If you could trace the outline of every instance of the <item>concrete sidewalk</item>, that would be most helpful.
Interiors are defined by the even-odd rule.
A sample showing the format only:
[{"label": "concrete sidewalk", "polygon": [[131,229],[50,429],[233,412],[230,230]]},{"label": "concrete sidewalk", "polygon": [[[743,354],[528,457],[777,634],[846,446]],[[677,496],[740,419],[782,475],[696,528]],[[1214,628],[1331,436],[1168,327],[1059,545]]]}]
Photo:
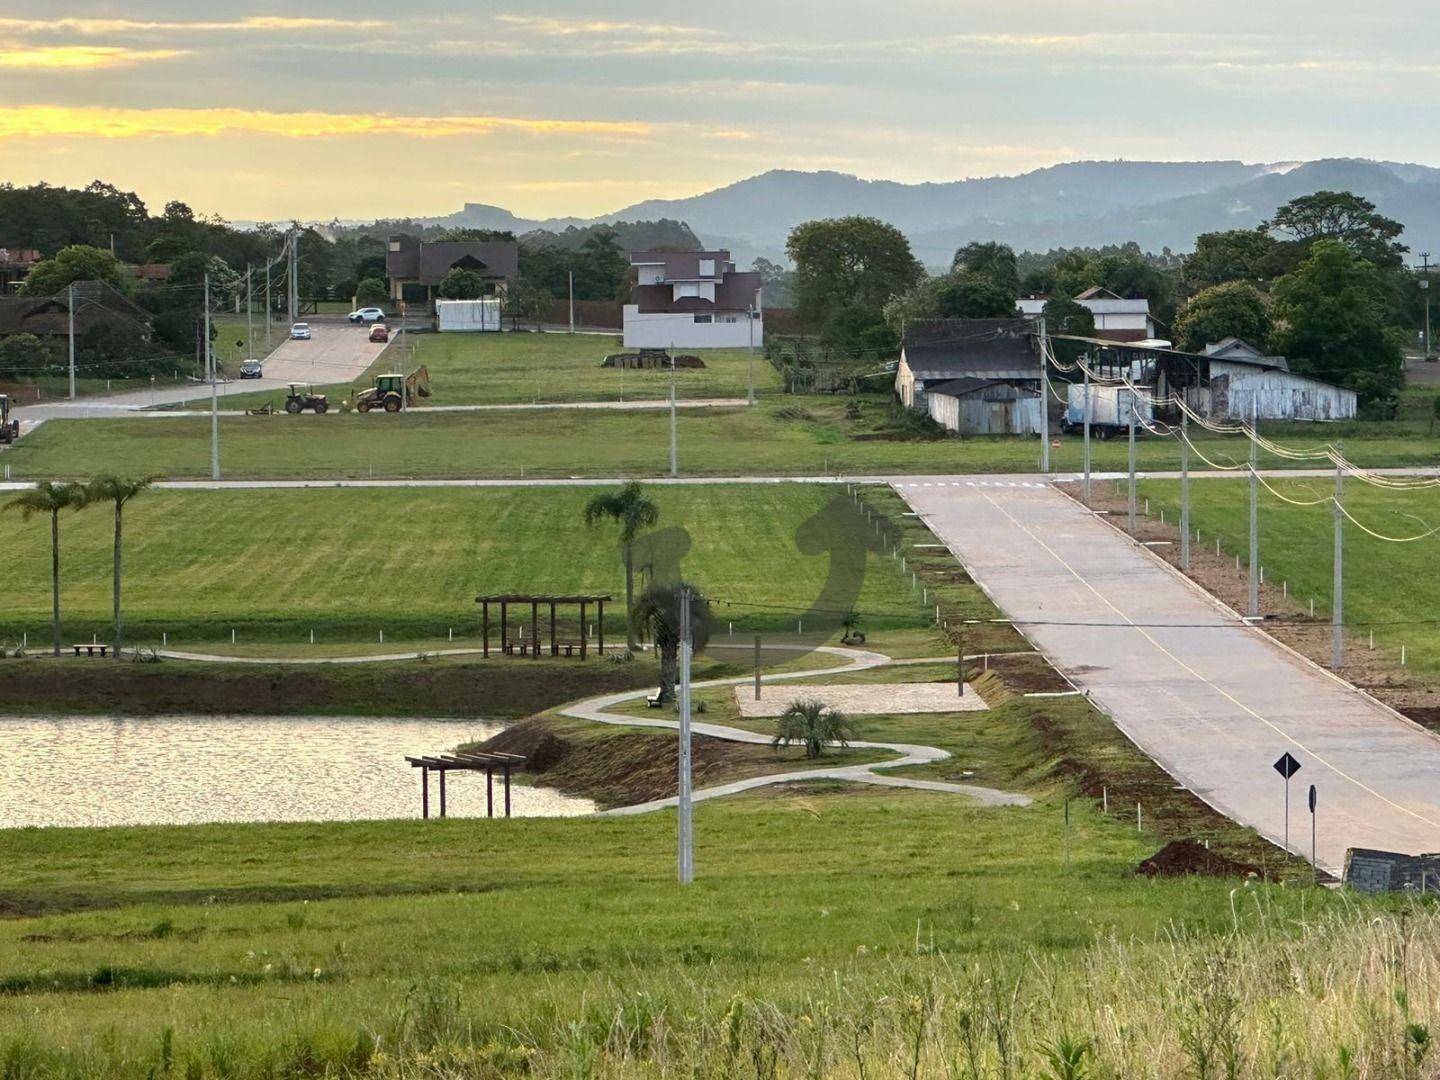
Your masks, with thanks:
[{"label": "concrete sidewalk", "polygon": [[1285,785],[1271,764],[1288,750],[1303,766],[1290,784],[1289,841],[1292,852],[1310,856],[1310,822],[1305,800],[1310,783],[1318,787],[1318,863],[1333,874],[1341,872],[1346,847],[1363,846],[1417,853],[1440,851],[1440,739],[1252,628],[1171,568],[1056,490],[1003,477],[902,477],[893,485],[1031,641],[1112,717],[1121,730],[1187,788],[1227,815],[1281,844],[1285,836]]}]

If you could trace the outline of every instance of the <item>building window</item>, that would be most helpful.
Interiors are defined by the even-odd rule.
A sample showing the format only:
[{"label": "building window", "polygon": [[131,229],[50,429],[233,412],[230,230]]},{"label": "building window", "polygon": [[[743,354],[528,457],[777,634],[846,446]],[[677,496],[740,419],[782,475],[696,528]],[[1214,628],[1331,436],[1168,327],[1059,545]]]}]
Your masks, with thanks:
[{"label": "building window", "polygon": [[696,297],[700,297],[700,287],[698,284],[691,283],[687,284],[677,284],[675,287],[675,298]]},{"label": "building window", "polygon": [[709,314],[696,314],[694,317],[694,323],[699,324],[709,324],[713,322],[713,316]]},{"label": "building window", "polygon": [[699,263],[698,273],[700,277],[715,277],[716,261],[712,259],[701,259]]}]

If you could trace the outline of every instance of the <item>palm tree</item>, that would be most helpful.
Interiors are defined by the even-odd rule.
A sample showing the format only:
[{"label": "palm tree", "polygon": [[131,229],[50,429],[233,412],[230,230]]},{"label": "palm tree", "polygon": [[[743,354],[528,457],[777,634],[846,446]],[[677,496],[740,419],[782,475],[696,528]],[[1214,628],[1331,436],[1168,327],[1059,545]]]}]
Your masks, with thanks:
[{"label": "palm tree", "polygon": [[36,487],[17,496],[5,504],[5,509],[18,509],[27,522],[36,513],[49,513],[51,520],[52,565],[52,622],[54,655],[59,657],[62,647],[60,595],[60,566],[59,517],[61,511],[68,508],[78,508],[84,504],[84,490],[81,485],[70,483],[57,484],[49,481],[42,481]]},{"label": "palm tree", "polygon": [[701,652],[708,641],[711,624],[709,602],[691,585],[681,582],[672,584],[652,586],[638,601],[632,613],[632,631],[648,626],[660,664],[660,683],[658,701],[663,705],[674,700],[680,642],[682,595],[687,588],[690,592],[690,626],[692,651]]},{"label": "palm tree", "polygon": [[116,660],[120,659],[123,637],[121,614],[122,539],[123,510],[126,503],[151,486],[154,478],[128,478],[111,475],[102,475],[92,480],[84,489],[84,503],[110,501],[114,506],[113,595],[114,638],[113,653]]},{"label": "palm tree", "polygon": [[788,746],[793,742],[804,743],[807,759],[815,759],[821,756],[827,743],[846,747],[855,733],[854,725],[844,713],[827,707],[822,701],[812,699],[793,701],[780,716],[772,746]]},{"label": "palm tree", "polygon": [[624,555],[626,581],[627,647],[632,652],[636,650],[633,550],[633,543],[643,530],[654,526],[659,519],[659,509],[644,493],[639,481],[628,481],[616,492],[596,495],[589,500],[584,511],[585,522],[590,526],[607,519],[620,525],[620,539]]}]

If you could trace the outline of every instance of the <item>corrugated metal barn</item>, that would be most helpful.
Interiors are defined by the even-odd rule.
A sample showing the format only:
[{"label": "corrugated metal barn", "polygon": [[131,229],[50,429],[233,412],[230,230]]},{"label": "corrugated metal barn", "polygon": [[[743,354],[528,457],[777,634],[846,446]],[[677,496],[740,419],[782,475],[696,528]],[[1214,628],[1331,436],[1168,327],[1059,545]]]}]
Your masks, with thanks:
[{"label": "corrugated metal barn", "polygon": [[1026,318],[1006,319],[940,319],[919,321],[906,328],[895,384],[896,394],[906,406],[927,411],[938,423],[959,434],[1035,434],[1041,430],[1040,357],[1033,320]]},{"label": "corrugated metal barn", "polygon": [[[1159,402],[1178,395],[1196,412],[1218,419],[1249,420],[1329,421],[1354,419],[1358,403],[1356,392],[1290,371],[1285,357],[1267,356],[1240,339],[1232,338],[1207,346],[1203,353],[1119,344],[1096,339],[1077,339],[1095,347],[1092,363],[1103,375],[1128,377],[1139,384],[1152,386]],[[1159,415],[1173,419],[1178,409],[1163,407],[1156,410]]]},{"label": "corrugated metal barn", "polygon": [[1042,429],[1041,398],[1038,390],[1016,382],[958,379],[932,385],[926,392],[929,415],[949,431],[966,434],[1039,434]]}]

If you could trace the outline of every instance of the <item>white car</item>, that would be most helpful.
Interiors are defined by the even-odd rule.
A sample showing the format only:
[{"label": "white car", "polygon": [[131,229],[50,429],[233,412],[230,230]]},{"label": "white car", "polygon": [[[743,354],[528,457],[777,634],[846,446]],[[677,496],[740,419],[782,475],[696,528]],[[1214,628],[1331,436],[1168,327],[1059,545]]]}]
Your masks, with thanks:
[{"label": "white car", "polygon": [[290,330],[290,336],[291,340],[311,340],[311,327],[306,323],[300,322],[293,324]]},{"label": "white car", "polygon": [[371,324],[385,321],[385,314],[383,310],[377,307],[367,307],[351,312],[348,317],[349,321],[354,324]]}]

